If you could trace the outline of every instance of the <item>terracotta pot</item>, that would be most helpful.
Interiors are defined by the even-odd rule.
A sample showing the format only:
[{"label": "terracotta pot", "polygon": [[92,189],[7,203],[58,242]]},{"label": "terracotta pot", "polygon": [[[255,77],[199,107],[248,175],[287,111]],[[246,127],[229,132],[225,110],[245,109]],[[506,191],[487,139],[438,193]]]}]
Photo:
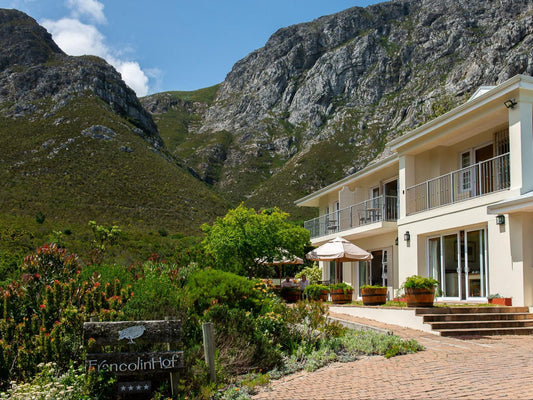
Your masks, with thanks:
[{"label": "terracotta pot", "polygon": [[489,304],[493,304],[507,306],[512,306],[512,298],[489,298],[488,300]]},{"label": "terracotta pot", "polygon": [[365,288],[361,289],[363,304],[368,306],[381,305],[386,303],[387,288]]},{"label": "terracotta pot", "polygon": [[433,307],[435,288],[434,287],[430,288],[405,288],[405,299],[408,307]]},{"label": "terracotta pot", "polygon": [[346,290],[346,294],[343,289],[331,289],[330,294],[332,303],[337,304],[343,304],[348,303],[352,301],[353,290]]}]

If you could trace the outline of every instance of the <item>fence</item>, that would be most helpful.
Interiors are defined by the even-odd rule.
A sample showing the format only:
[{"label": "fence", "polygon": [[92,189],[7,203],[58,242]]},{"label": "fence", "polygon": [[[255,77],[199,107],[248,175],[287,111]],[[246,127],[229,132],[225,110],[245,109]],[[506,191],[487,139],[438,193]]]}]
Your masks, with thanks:
[{"label": "fence", "polygon": [[499,156],[421,183],[411,187],[406,190],[407,214],[408,215],[484,195],[509,188],[510,182],[509,153]]},{"label": "fence", "polygon": [[310,233],[311,238],[317,237],[339,232],[382,221],[396,221],[398,218],[398,202],[396,196],[379,196],[319,217],[304,222],[304,226]]}]

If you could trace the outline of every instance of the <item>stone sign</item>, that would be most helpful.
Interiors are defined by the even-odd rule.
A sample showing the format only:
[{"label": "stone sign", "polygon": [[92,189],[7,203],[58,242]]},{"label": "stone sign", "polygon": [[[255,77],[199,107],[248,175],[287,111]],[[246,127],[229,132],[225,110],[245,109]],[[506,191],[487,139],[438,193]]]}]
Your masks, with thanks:
[{"label": "stone sign", "polygon": [[[84,322],[84,343],[90,345],[90,350],[101,350],[103,346],[119,346],[123,349],[125,343],[130,349],[138,344],[167,343],[167,351],[151,352],[96,352],[88,353],[86,357],[86,369],[94,368],[97,372],[106,370],[118,376],[129,376],[140,375],[142,379],[153,374],[170,373],[171,388],[173,394],[177,394],[177,378],[176,371],[184,367],[184,360],[183,351],[170,350],[172,343],[179,343],[181,336],[181,321],[170,320],[142,321],[98,322]],[[117,391],[124,396],[151,392],[151,381],[127,382],[118,381]]]},{"label": "stone sign", "polygon": [[95,369],[96,371],[107,370],[118,375],[133,375],[141,373],[175,372],[184,366],[183,360],[183,351],[166,351],[164,352],[123,353],[88,353],[86,359],[86,367]]}]

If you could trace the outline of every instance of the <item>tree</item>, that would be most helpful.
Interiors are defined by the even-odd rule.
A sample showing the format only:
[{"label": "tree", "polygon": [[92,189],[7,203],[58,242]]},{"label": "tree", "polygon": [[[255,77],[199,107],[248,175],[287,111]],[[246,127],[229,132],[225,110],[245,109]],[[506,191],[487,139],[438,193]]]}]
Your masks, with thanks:
[{"label": "tree", "polygon": [[251,277],[264,265],[260,261],[271,261],[282,258],[286,253],[298,256],[303,256],[304,251],[310,240],[309,232],[305,229],[288,220],[289,214],[284,212],[277,208],[260,211],[256,211],[252,208],[247,208],[242,204],[235,209],[231,210],[222,218],[218,218],[212,225],[204,224],[201,229],[207,234],[202,243],[205,252],[213,257],[216,268]]},{"label": "tree", "polygon": [[90,220],[89,224],[94,236],[92,243],[93,250],[91,256],[92,262],[96,263],[100,263],[108,247],[115,244],[118,240],[122,233],[119,226],[115,225],[109,226],[99,225],[94,221]]}]

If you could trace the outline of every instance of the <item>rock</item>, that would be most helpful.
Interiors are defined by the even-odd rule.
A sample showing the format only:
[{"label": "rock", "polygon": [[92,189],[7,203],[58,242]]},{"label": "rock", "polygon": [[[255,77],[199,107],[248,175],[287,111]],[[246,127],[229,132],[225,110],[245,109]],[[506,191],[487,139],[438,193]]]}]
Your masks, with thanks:
[{"label": "rock", "polygon": [[0,9],[0,103],[11,102],[15,105],[2,113],[17,118],[34,114],[38,111],[36,105],[30,103],[50,97],[53,101],[52,109],[42,112],[52,114],[76,97],[83,97],[91,93],[107,103],[113,111],[126,118],[140,129],[136,132],[156,148],[161,148],[163,144],[151,115],[143,108],[135,94],[123,81],[120,74],[102,59],[94,56],[73,57],[65,55],[53,41],[50,34],[33,19],[20,11]]},{"label": "rock", "polygon": [[89,137],[98,140],[113,141],[116,135],[114,131],[107,127],[99,125],[94,125],[86,129],[81,132],[82,136]]},{"label": "rock", "polygon": [[[274,33],[264,46],[237,62],[221,85],[214,103],[203,112],[196,131],[210,137],[216,132],[231,132],[234,144],[226,147],[225,158],[221,166],[220,159],[210,162],[205,156],[206,148],[216,148],[211,141],[197,148],[187,163],[227,193],[242,181],[249,181],[248,191],[270,178],[261,172],[259,158],[264,160],[264,170],[284,172],[284,168],[272,168],[269,160],[276,157],[286,162],[299,154],[304,155],[322,143],[330,141],[343,148],[344,158],[332,157],[327,168],[294,172],[314,175],[304,192],[317,182],[329,183],[363,167],[382,150],[385,142],[435,117],[436,110],[449,109],[463,102],[481,85],[496,85],[518,73],[533,75],[533,16],[529,0],[498,1],[414,0],[398,0],[374,5],[364,8],[356,7],[306,23],[283,28]],[[154,105],[153,112],[165,112],[165,107]],[[220,170],[218,177],[202,171]],[[357,149],[368,148],[362,158]],[[348,159],[348,148],[353,149],[352,160]],[[249,194],[241,190],[239,199]],[[308,168],[287,164],[289,168]]]}]

